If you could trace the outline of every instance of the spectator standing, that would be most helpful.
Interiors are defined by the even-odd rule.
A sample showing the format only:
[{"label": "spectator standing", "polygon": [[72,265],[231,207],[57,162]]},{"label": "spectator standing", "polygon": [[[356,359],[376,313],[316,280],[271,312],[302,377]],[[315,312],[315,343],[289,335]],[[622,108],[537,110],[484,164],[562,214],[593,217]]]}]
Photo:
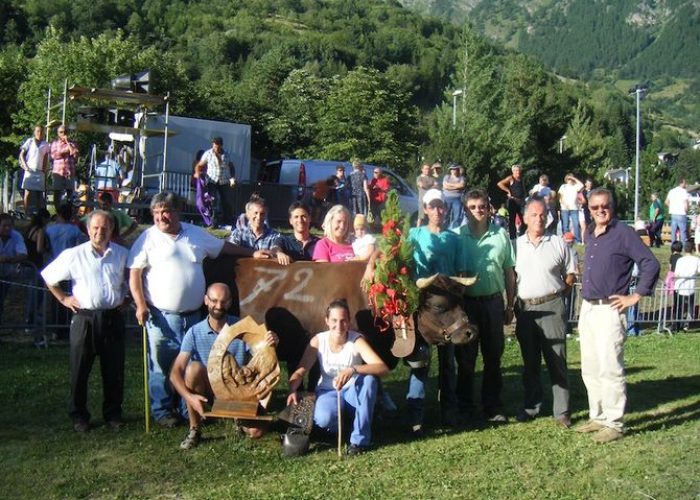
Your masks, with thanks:
[{"label": "spectator standing", "polygon": [[456,164],[451,164],[448,168],[448,174],[443,178],[442,185],[443,197],[447,213],[445,218],[445,222],[448,228],[453,229],[461,225],[464,214],[462,202],[462,196],[466,185],[464,177],[460,173],[460,166]]},{"label": "spectator standing", "polygon": [[589,194],[593,188],[593,181],[590,179],[586,179],[584,183],[584,189],[580,192],[579,199],[581,207],[582,220],[580,216],[582,239],[584,244],[586,243],[585,238],[586,228],[590,225],[592,221],[590,211],[588,207],[588,198]]},{"label": "spectator standing", "polygon": [[352,161],[353,171],[349,176],[348,179],[350,190],[351,212],[353,216],[359,214],[367,215],[367,208],[370,200],[369,185],[365,175],[364,168],[362,164],[357,160]]},{"label": "spectator standing", "polygon": [[374,217],[374,226],[381,226],[381,213],[385,205],[390,187],[390,183],[388,178],[384,173],[381,168],[375,167],[373,170],[373,177],[369,184],[370,196],[370,209]]},{"label": "spectator standing", "polygon": [[4,281],[13,281],[19,277],[19,264],[27,260],[28,256],[27,249],[21,234],[14,229],[14,220],[9,214],[3,213],[0,216],[0,323],[2,323],[5,298],[9,290],[9,285]]},{"label": "spectator standing", "polygon": [[421,173],[416,179],[416,185],[418,189],[418,198],[420,201],[418,210],[417,227],[420,227],[425,216],[423,205],[422,201],[427,191],[437,187],[438,183],[436,179],[431,174],[431,166],[428,164],[423,164],[421,168]]},{"label": "spectator standing", "polygon": [[219,199],[222,212],[223,224],[233,224],[234,216],[233,188],[236,183],[236,176],[235,167],[228,152],[223,147],[223,139],[215,136],[212,140],[212,146],[210,150],[205,151],[197,165],[201,170],[206,166],[207,182],[207,190],[210,196],[214,200]]},{"label": "spectator standing", "polygon": [[[24,192],[23,200],[25,215],[45,206],[44,194],[46,190],[46,173],[48,169],[48,161],[51,151],[51,147],[44,139],[44,129],[41,125],[34,126],[33,137],[27,139],[21,146],[19,156],[19,162],[23,171],[22,188]],[[32,211],[32,204],[34,208]]]},{"label": "spectator standing", "polygon": [[687,214],[689,206],[689,195],[686,189],[687,186],[686,179],[682,178],[677,186],[669,191],[666,198],[665,203],[671,216],[671,229],[672,243],[678,239],[677,232],[680,234],[680,239],[681,243],[685,243],[688,239],[687,230]]},{"label": "spectator standing", "polygon": [[697,279],[700,275],[700,259],[694,253],[694,246],[693,242],[687,241],[684,245],[684,252],[682,257],[678,258],[675,265],[674,276],[674,289],[675,293],[674,310],[677,311],[677,317],[676,330],[678,330],[682,320],[683,322],[683,327],[686,332],[689,328],[689,322],[695,318],[695,294]]},{"label": "spectator standing", "polygon": [[46,227],[46,235],[48,239],[51,252],[51,260],[55,259],[61,253],[65,250],[76,246],[84,242],[85,237],[76,224],[73,223],[73,212],[72,205],[64,203],[58,207],[55,221]]},{"label": "spectator standing", "polygon": [[571,173],[567,173],[563,183],[558,190],[558,194],[560,210],[560,217],[562,224],[562,234],[570,230],[574,233],[577,244],[582,242],[579,219],[579,192],[584,188],[583,184]]},{"label": "spectator standing", "polygon": [[431,170],[431,174],[434,178],[436,182],[435,188],[442,190],[442,183],[441,185],[443,175],[442,164],[438,161],[432,164]]},{"label": "spectator standing", "polygon": [[40,271],[44,268],[46,257],[49,253],[48,243],[45,228],[50,220],[50,213],[43,207],[33,216],[24,236],[25,245],[27,249],[28,260],[32,265],[30,287],[27,291],[27,302],[24,321],[26,325],[35,325],[34,334],[34,343],[36,347],[47,347],[46,340],[42,336],[38,326],[42,324],[43,312],[43,291],[39,288],[41,281]]},{"label": "spectator standing", "polygon": [[335,187],[334,204],[340,204],[348,208],[350,208],[349,198],[350,200],[350,188],[346,174],[344,165],[340,164],[336,168],[336,173],[337,183]]},{"label": "spectator standing", "polygon": [[[664,215],[663,206],[658,197],[657,193],[651,193],[651,203],[649,209],[649,226],[648,233],[651,247],[659,248],[663,244],[661,236],[664,220]],[[698,243],[697,238],[695,243]]]},{"label": "spectator standing", "polygon": [[470,319],[477,324],[479,332],[479,341],[466,346],[466,364],[459,381],[465,390],[469,405],[473,406],[473,390],[476,361],[480,347],[483,360],[483,375],[481,395],[484,416],[492,422],[501,423],[507,422],[500,396],[502,389],[501,359],[505,343],[503,328],[512,321],[515,289],[515,258],[513,248],[506,232],[501,228],[489,222],[489,197],[483,190],[470,190],[465,197],[468,224],[459,228],[460,243],[459,270],[470,276],[478,275],[480,280],[466,289],[465,307]]},{"label": "spectator standing", "polygon": [[569,388],[566,358],[565,296],[575,281],[576,268],[569,249],[561,238],[545,232],[547,213],[546,202],[536,198],[528,201],[525,208],[526,232],[517,239],[517,257],[515,269],[517,281],[516,336],[519,342],[523,361],[524,404],[516,419],[522,422],[532,420],[539,415],[543,401],[543,392],[540,378],[541,358],[544,358],[552,385],[553,415],[558,423],[567,428],[571,426],[569,399]]},{"label": "spectator standing", "polygon": [[[69,412],[75,432],[87,432],[89,428],[90,414],[87,407],[88,379],[95,357],[100,356],[102,380],[104,395],[102,410],[104,422],[114,429],[119,429],[123,425],[122,410],[124,380],[125,334],[123,319],[119,309],[124,303],[127,291],[126,274],[126,263],[128,252],[125,248],[110,242],[113,225],[111,216],[104,211],[96,210],[89,215],[88,230],[90,241],[61,253],[42,273],[50,291],[63,306],[74,313],[70,328],[70,395]],[[69,295],[58,284],[67,280],[71,280],[73,293]]]},{"label": "spectator standing", "polygon": [[526,191],[522,175],[522,165],[516,164],[511,167],[511,175],[501,179],[496,186],[507,194],[507,208],[509,215],[509,236],[511,240],[515,240],[518,235],[522,233],[522,229],[518,231],[518,226],[522,226],[522,222],[523,208],[526,195]]},{"label": "spectator standing", "polygon": [[[111,193],[106,191],[98,194],[97,199],[98,208],[110,214],[113,218],[115,225],[112,232],[112,238],[114,242],[124,245],[124,240],[138,228],[138,223],[123,211],[113,207],[113,198]],[[86,227],[89,214],[81,219],[81,223]]]},{"label": "spectator standing", "polygon": [[52,142],[50,149],[53,162],[52,175],[53,205],[57,208],[63,203],[65,194],[71,195],[75,188],[76,170],[76,164],[79,152],[77,144],[69,139],[67,129],[65,125],[60,125],[57,130],[57,139]]},{"label": "spectator standing", "polygon": [[[580,335],[581,367],[582,377],[588,393],[589,409],[589,421],[576,429],[581,433],[595,433],[592,438],[599,443],[607,443],[623,437],[625,408],[627,399],[624,369],[625,310],[639,302],[642,295],[651,295],[659,273],[659,263],[648,248],[630,227],[621,222],[615,217],[613,196],[609,190],[597,188],[589,193],[589,206],[594,222],[588,229],[583,268],[582,291],[583,301],[581,307],[578,326]],[[635,262],[639,267],[639,276],[635,293],[627,295]]]},{"label": "spectator standing", "polygon": [[214,258],[222,253],[241,256],[268,257],[269,253],[243,248],[215,237],[197,226],[180,222],[176,196],[170,192],[160,192],[151,199],[151,210],[155,224],[142,233],[131,248],[127,265],[130,270],[129,284],[136,307],[136,319],[148,331],[149,387],[152,414],[159,424],[166,427],[177,425],[180,416],[185,416],[186,408],[183,402],[179,405],[179,416],[174,392],[167,378],[173,362],[179,351],[184,333],[201,319],[200,310],[205,292],[203,261],[207,257]]}]

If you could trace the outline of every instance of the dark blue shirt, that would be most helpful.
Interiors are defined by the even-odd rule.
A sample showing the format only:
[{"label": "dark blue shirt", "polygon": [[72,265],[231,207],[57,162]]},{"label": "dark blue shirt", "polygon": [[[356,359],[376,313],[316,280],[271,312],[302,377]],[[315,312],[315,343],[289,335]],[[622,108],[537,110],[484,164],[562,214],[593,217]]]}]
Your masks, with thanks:
[{"label": "dark blue shirt", "polygon": [[314,249],[316,244],[319,240],[318,236],[311,234],[305,247],[302,242],[296,239],[292,233],[291,235],[283,235],[279,242],[279,246],[285,254],[289,255],[294,261],[312,261]]},{"label": "dark blue shirt", "polygon": [[596,237],[594,233],[594,223],[587,229],[586,246],[583,264],[583,274],[582,295],[584,299],[588,300],[608,298],[612,295],[627,295],[635,262],[639,268],[639,274],[636,292],[641,295],[651,295],[660,272],[660,266],[658,261],[632,228],[614,218],[608,225],[604,233]]}]

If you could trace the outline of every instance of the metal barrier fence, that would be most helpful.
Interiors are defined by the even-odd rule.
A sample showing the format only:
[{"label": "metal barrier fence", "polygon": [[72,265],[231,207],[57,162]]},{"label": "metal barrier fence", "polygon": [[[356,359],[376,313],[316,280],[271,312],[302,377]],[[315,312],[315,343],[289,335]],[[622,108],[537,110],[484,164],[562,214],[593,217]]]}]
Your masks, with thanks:
[{"label": "metal barrier fence", "polygon": [[[45,286],[37,269],[31,263],[25,263],[18,267],[17,276],[0,278],[0,331],[24,332],[32,335],[36,345],[45,345],[50,334],[62,330],[67,334],[72,315],[60,304],[54,298]],[[654,330],[658,333],[672,334],[680,329],[700,328],[700,316],[695,298],[700,291],[700,287],[692,282],[692,287],[680,293],[663,286],[657,287],[653,295],[642,298],[636,306],[628,309],[626,313],[628,331],[641,330]],[[571,326],[576,326],[581,308],[580,284],[575,284],[567,298],[568,322]],[[123,311],[126,329],[140,330],[132,307]]]}]

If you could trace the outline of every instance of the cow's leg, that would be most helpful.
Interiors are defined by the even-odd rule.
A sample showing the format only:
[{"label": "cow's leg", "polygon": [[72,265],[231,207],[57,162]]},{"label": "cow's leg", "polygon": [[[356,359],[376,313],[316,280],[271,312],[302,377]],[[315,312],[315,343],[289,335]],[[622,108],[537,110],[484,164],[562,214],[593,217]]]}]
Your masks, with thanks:
[{"label": "cow's leg", "polygon": [[455,360],[455,344],[447,344],[438,346],[439,374],[438,373],[440,397],[440,403],[442,423],[449,426],[457,425],[456,417],[457,405],[456,388],[457,382]]}]

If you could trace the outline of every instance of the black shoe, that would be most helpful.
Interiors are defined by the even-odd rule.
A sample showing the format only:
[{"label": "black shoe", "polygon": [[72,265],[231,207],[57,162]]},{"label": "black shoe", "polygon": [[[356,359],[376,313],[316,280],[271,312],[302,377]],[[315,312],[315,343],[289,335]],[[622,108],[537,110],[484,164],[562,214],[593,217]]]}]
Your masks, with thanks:
[{"label": "black shoe", "polygon": [[82,433],[87,433],[90,429],[89,423],[87,421],[83,420],[76,420],[73,424],[73,429],[75,432]]},{"label": "black shoe", "polygon": [[354,456],[362,454],[370,450],[368,446],[364,446],[356,445],[351,443],[348,447],[346,453],[349,456]]},{"label": "black shoe", "polygon": [[179,423],[180,422],[178,418],[172,415],[168,415],[164,417],[161,417],[163,418],[157,420],[157,424],[162,427],[167,428],[172,428],[176,427]]},{"label": "black shoe", "polygon": [[533,415],[529,413],[524,409],[521,409],[516,416],[517,421],[522,423],[531,421],[535,419],[537,415]]}]

